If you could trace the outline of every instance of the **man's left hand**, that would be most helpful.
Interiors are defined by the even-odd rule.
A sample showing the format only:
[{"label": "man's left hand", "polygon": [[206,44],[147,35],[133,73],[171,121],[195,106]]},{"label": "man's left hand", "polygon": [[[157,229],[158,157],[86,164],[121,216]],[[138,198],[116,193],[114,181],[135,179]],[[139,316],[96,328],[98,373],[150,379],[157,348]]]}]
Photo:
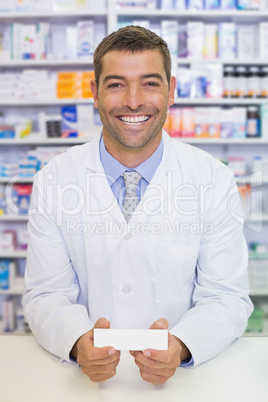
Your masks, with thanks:
[{"label": "man's left hand", "polygon": [[[161,350],[147,349],[142,352],[138,351],[130,352],[135,359],[135,364],[139,367],[141,376],[144,380],[153,384],[162,384],[175,374],[177,367],[179,367],[182,361],[192,358],[191,355],[184,343],[174,336],[168,333],[168,350]],[[162,318],[154,322],[150,327],[150,329],[168,329],[168,321]]]}]

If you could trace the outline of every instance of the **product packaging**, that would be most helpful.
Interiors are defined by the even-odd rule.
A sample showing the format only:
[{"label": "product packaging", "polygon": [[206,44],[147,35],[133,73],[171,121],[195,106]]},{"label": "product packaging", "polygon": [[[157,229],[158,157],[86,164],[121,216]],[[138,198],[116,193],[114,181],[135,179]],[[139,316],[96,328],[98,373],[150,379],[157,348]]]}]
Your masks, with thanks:
[{"label": "product packaging", "polygon": [[80,57],[86,56],[93,55],[94,49],[94,21],[78,21],[77,26],[77,56]]},{"label": "product packaging", "polygon": [[186,1],[188,0],[174,0],[174,9],[177,10],[185,10],[186,8]]},{"label": "product packaging", "polygon": [[194,137],[195,124],[194,117],[194,108],[181,108],[181,136],[184,137]]},{"label": "product packaging", "polygon": [[32,185],[26,184],[17,184],[13,186],[13,189],[16,194],[15,196],[17,201],[16,203],[17,209],[17,213],[20,215],[28,215],[29,208],[30,204],[30,200],[32,189]]},{"label": "product packaging", "polygon": [[61,108],[62,124],[62,137],[77,137],[78,135],[78,128],[77,111],[76,106],[65,106]]},{"label": "product packaging", "polygon": [[52,1],[54,0],[30,0],[31,4],[31,9],[32,9],[40,11],[50,11],[52,7]]},{"label": "product packaging", "polygon": [[186,7],[190,10],[202,10],[204,9],[204,5],[203,0],[188,0],[188,7]]},{"label": "product packaging", "polygon": [[234,59],[236,55],[236,27],[235,23],[221,23],[220,25],[219,23],[218,40],[218,50],[219,58],[224,59]]},{"label": "product packaging", "polygon": [[17,243],[16,242],[16,235],[15,231],[9,230],[7,230],[3,232],[0,232],[0,250],[4,252],[14,252],[14,251],[16,248]]},{"label": "product packaging", "polygon": [[205,24],[204,27],[204,57],[209,59],[213,59],[217,58],[218,47],[217,38],[217,32],[218,28],[216,24]]},{"label": "product packaging", "polygon": [[188,53],[187,46],[187,29],[186,25],[180,24],[178,30],[178,56],[179,58],[183,58],[187,57]]},{"label": "product packaging", "polygon": [[15,10],[15,0],[0,0],[0,12],[10,12]]},{"label": "product packaging", "polygon": [[31,120],[20,120],[15,126],[15,134],[17,139],[22,139],[31,134],[32,130],[32,124]]},{"label": "product packaging", "polygon": [[252,59],[252,60],[256,58],[258,54],[258,45],[257,30],[255,25],[237,25],[237,55],[238,59]]},{"label": "product packaging", "polygon": [[30,10],[30,0],[15,0],[15,7],[17,11],[21,11],[25,12]]},{"label": "product packaging", "polygon": [[179,137],[181,134],[181,109],[177,107],[171,107],[169,110],[169,133],[171,137]]},{"label": "product packaging", "polygon": [[187,41],[188,57],[191,58],[203,58],[204,44],[204,23],[202,22],[187,22]]},{"label": "product packaging", "polygon": [[228,159],[228,166],[233,172],[235,177],[244,177],[246,173],[246,169],[245,158],[240,156],[230,156]]},{"label": "product packaging", "polygon": [[88,5],[87,2],[87,0],[75,0],[75,6],[74,4],[75,9],[80,10],[86,10]]},{"label": "product packaging", "polygon": [[16,60],[20,60],[22,56],[21,44],[22,40],[22,28],[23,24],[19,23],[14,23],[12,24],[11,25],[11,59]]},{"label": "product packaging", "polygon": [[202,98],[206,97],[207,77],[207,69],[206,65],[202,64],[192,64],[191,67],[191,90],[190,97],[193,98]]},{"label": "product packaging", "polygon": [[220,117],[221,127],[220,131],[221,135],[221,138],[231,138],[233,134],[233,112],[232,108],[222,108],[221,111],[221,119]]},{"label": "product packaging", "polygon": [[16,306],[15,299],[10,297],[5,301],[3,303],[3,323],[4,331],[7,332],[11,332],[15,330],[16,324],[15,318],[16,316]]},{"label": "product packaging", "polygon": [[49,41],[50,25],[51,24],[42,22],[43,23],[37,23],[36,28],[37,42],[36,55],[37,59],[46,59],[48,58],[49,50]]},{"label": "product packaging", "polygon": [[206,96],[209,98],[221,98],[223,94],[223,68],[222,64],[207,64],[207,73],[206,78],[207,76],[206,85]]},{"label": "product packaging", "polygon": [[166,42],[168,46],[170,53],[171,57],[173,56],[177,57],[178,53],[178,29],[179,25],[177,20],[162,20],[161,23],[161,35],[162,37]]},{"label": "product packaging", "polygon": [[187,66],[179,66],[177,72],[177,85],[178,97],[186,97],[186,98],[190,97],[191,91],[191,71],[189,67]]},{"label": "product packaging", "polygon": [[204,0],[204,8],[207,9],[219,9],[221,4],[220,1],[221,0]]},{"label": "product packaging", "polygon": [[236,0],[221,0],[221,9],[235,9],[237,8],[236,4]]},{"label": "product packaging", "polygon": [[[107,1],[109,0],[97,0],[99,1],[93,0],[88,0],[88,9],[94,11],[103,11],[107,9]],[[133,1],[131,2],[129,0],[122,1],[119,0],[117,6],[119,7],[123,6],[121,5],[125,3],[127,7],[128,6],[132,3],[133,5]],[[144,7],[146,6],[145,1],[143,0],[139,0],[140,2],[139,4]],[[136,4],[137,3],[139,2],[136,0]]]},{"label": "product packaging", "polygon": [[28,230],[24,230],[20,229],[22,230],[18,230],[18,248],[22,250],[26,250],[28,246],[29,242],[29,234]]},{"label": "product packaging", "polygon": [[268,22],[261,22],[259,25],[259,34],[260,52],[260,58],[266,60],[268,57]]},{"label": "product packaging", "polygon": [[195,131],[195,132],[194,136],[198,138],[207,138],[208,136],[208,127],[207,112],[207,108],[201,107],[198,107],[194,108]]},{"label": "product packaging", "polygon": [[261,135],[264,140],[267,140],[268,138],[268,104],[262,104],[261,107]]},{"label": "product packaging", "polygon": [[240,10],[248,10],[249,8],[250,0],[237,0],[237,8]]},{"label": "product packaging", "polygon": [[157,0],[147,0],[147,9],[150,10],[156,10],[157,8]]},{"label": "product packaging", "polygon": [[36,59],[37,51],[37,37],[36,26],[33,24],[22,24],[21,31],[21,55],[22,59]]},{"label": "product packaging", "polygon": [[147,29],[150,29],[150,21],[148,20],[135,20],[137,19],[133,20],[133,24],[134,26],[138,26],[143,27]]},{"label": "product packaging", "polygon": [[162,10],[173,9],[173,0],[161,0],[160,7]]},{"label": "product packaging", "polygon": [[249,0],[249,9],[252,10],[261,10],[264,2],[261,0]]},{"label": "product packaging", "polygon": [[9,289],[9,265],[10,261],[1,259],[0,262],[0,288],[1,290],[5,290]]},{"label": "product packaging", "polygon": [[78,129],[78,133],[79,137],[83,137],[84,136],[88,138],[88,137],[92,137],[94,134],[94,106],[92,105],[77,105],[77,109]]},{"label": "product packaging", "polygon": [[221,108],[219,107],[210,107],[206,108],[206,109],[208,125],[207,132],[209,138],[219,138],[220,136],[220,131],[221,123],[220,125],[221,113]]},{"label": "product packaging", "polygon": [[244,107],[233,107],[233,138],[245,138],[246,136],[246,108]]},{"label": "product packaging", "polygon": [[77,28],[75,27],[67,27],[66,32],[66,43],[65,47],[66,51],[66,58],[69,59],[74,60],[76,59],[78,54],[77,47],[78,43],[77,34]]},{"label": "product packaging", "polygon": [[74,9],[75,4],[75,0],[53,0],[53,11],[69,11]]}]

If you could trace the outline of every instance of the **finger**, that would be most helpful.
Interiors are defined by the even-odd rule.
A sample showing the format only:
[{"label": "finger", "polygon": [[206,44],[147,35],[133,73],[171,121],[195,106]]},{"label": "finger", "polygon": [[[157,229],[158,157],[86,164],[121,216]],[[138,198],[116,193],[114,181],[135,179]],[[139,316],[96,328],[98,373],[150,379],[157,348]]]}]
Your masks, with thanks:
[{"label": "finger", "polygon": [[166,368],[167,364],[163,362],[151,359],[145,356],[144,356],[143,352],[134,352],[133,355],[134,359],[135,357],[135,362],[138,362],[143,365],[150,368],[155,369],[162,369]]},{"label": "finger", "polygon": [[117,360],[109,364],[103,365],[90,365],[92,364],[86,365],[82,368],[89,373],[96,374],[102,374],[109,373],[115,370],[119,363],[120,359],[117,359]]},{"label": "finger", "polygon": [[91,374],[87,376],[92,380],[90,381],[97,382],[103,382],[115,376],[116,372],[116,370],[113,371],[109,373],[102,374],[96,373],[98,374]]},{"label": "finger", "polygon": [[144,380],[150,383],[155,385],[159,384],[163,384],[171,377],[168,377],[160,375],[153,375],[145,373],[141,371],[140,370],[140,374],[143,379]]},{"label": "finger", "polygon": [[143,365],[139,362],[135,361],[136,364],[142,372],[143,372],[150,375],[154,375],[170,377],[174,375],[176,371],[176,368],[168,368],[170,367],[162,368],[153,368],[147,367]]},{"label": "finger", "polygon": [[[105,359],[115,355],[117,351],[112,347],[109,347],[109,346],[101,348],[95,347],[91,347],[83,350],[83,353],[81,353],[80,360],[83,356],[86,360],[93,361]],[[79,355],[78,357],[78,364],[79,362]]]},{"label": "finger", "polygon": [[120,351],[115,351],[117,352],[113,355],[107,358],[102,359],[92,360],[90,362],[91,365],[105,365],[110,364],[118,360],[119,360],[120,356]]},{"label": "finger", "polygon": [[102,317],[98,319],[94,326],[94,328],[110,328],[110,323],[106,318]]},{"label": "finger", "polygon": [[168,329],[169,324],[167,320],[165,318],[161,318],[159,319],[152,324],[149,329]]},{"label": "finger", "polygon": [[175,359],[180,361],[180,354],[182,349],[180,344],[175,340],[173,336],[169,333],[168,336],[168,350],[163,350],[147,349],[143,351],[143,355],[153,360],[159,361],[164,363],[169,364]]}]

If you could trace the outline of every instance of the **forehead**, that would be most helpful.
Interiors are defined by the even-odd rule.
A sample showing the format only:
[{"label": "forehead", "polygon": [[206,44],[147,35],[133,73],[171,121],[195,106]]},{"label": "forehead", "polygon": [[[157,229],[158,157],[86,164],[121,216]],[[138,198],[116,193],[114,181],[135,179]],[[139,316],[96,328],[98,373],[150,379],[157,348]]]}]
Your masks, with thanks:
[{"label": "forehead", "polygon": [[122,51],[111,51],[105,54],[102,60],[102,68],[101,79],[105,78],[106,75],[120,75],[125,77],[145,75],[146,74],[157,73],[161,75],[165,80],[165,71],[164,67],[163,58],[161,54],[158,50],[146,50],[146,51],[134,53]]}]

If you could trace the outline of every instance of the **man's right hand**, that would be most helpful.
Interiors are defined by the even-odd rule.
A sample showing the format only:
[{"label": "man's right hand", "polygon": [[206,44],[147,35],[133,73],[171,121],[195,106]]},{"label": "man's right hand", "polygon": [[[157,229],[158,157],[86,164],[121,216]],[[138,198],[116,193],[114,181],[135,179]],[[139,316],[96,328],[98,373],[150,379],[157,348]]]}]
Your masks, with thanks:
[{"label": "man's right hand", "polygon": [[80,337],[76,342],[72,349],[71,353],[71,357],[75,358],[81,367],[83,372],[94,382],[102,382],[112,377],[116,374],[116,368],[119,363],[120,357],[120,352],[111,347],[101,347],[103,348],[94,347],[94,328],[110,328],[110,322],[104,318],[100,318],[96,323],[93,329],[92,329]]}]

